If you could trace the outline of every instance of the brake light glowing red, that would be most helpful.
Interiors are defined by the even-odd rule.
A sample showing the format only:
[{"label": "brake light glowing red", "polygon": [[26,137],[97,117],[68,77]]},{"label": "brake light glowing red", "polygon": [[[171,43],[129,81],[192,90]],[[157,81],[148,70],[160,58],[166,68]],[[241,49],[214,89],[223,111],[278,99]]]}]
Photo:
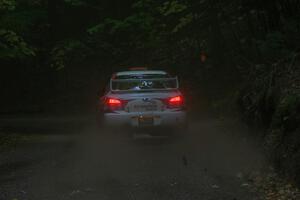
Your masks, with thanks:
[{"label": "brake light glowing red", "polygon": [[122,103],[121,102],[119,99],[108,98],[107,101],[107,105],[112,106],[121,106]]},{"label": "brake light glowing red", "polygon": [[172,98],[168,101],[171,103],[175,103],[182,102],[182,97],[181,96],[177,96]]},{"label": "brake light glowing red", "polygon": [[183,104],[183,97],[181,96],[178,96],[170,98],[168,103],[169,103],[170,106],[182,106]]}]

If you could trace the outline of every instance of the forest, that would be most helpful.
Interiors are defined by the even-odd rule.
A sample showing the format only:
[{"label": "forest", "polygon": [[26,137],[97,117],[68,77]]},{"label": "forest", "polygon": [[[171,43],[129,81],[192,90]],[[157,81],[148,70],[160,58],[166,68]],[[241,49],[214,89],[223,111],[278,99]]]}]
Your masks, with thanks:
[{"label": "forest", "polygon": [[300,0],[121,0],[103,0],[99,1],[89,0],[0,0],[0,81],[1,89],[0,114],[19,113],[35,113],[60,112],[62,108],[70,110],[93,110],[98,90],[103,87],[112,72],[135,66],[144,66],[155,69],[163,69],[180,76],[182,86],[195,110],[211,111],[225,115],[233,112],[251,128],[259,130],[256,135],[262,142],[267,155],[281,174],[291,178],[300,184],[300,30]]}]

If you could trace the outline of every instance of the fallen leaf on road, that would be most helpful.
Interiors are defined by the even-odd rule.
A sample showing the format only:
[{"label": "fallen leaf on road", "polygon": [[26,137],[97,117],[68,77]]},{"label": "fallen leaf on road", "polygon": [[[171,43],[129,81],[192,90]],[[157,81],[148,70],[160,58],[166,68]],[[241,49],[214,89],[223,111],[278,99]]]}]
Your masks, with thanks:
[{"label": "fallen leaf on road", "polygon": [[251,186],[247,183],[244,183],[240,186],[244,187],[248,187]]},{"label": "fallen leaf on road", "polygon": [[214,184],[215,185],[210,186],[215,189],[219,189],[220,187],[218,185]]},{"label": "fallen leaf on road", "polygon": [[173,182],[175,183],[172,183],[169,185],[173,186],[177,185],[177,182]]},{"label": "fallen leaf on road", "polygon": [[70,195],[71,196],[77,195],[83,192],[79,190],[75,190],[71,192]]},{"label": "fallen leaf on road", "polygon": [[95,190],[91,188],[87,188],[83,191],[87,192],[91,192],[95,191]]},{"label": "fallen leaf on road", "polygon": [[240,179],[244,178],[243,177],[243,173],[240,172],[236,174],[236,177]]}]

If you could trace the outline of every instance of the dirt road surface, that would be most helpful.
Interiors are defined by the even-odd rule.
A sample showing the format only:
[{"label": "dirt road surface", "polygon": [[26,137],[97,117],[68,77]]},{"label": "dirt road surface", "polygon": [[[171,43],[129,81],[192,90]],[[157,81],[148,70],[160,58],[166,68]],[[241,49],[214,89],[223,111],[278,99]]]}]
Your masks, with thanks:
[{"label": "dirt road surface", "polygon": [[0,200],[7,200],[127,200],[246,200],[259,199],[260,195],[252,189],[247,178],[248,174],[260,169],[264,164],[264,159],[257,147],[248,137],[244,127],[232,120],[223,121],[213,118],[200,119],[191,121],[189,131],[182,133],[184,137],[169,138],[163,137],[151,137],[147,135],[140,135],[129,139],[123,130],[115,131],[102,130],[96,124],[93,116],[67,117],[45,117],[40,116],[30,117],[9,116],[0,118],[0,131],[6,134],[24,135],[29,138],[11,149],[0,152]]}]

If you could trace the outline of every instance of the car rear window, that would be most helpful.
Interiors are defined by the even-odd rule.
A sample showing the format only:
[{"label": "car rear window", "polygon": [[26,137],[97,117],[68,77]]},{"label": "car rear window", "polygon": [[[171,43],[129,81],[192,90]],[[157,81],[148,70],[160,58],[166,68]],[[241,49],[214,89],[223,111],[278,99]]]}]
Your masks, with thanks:
[{"label": "car rear window", "polygon": [[136,78],[136,79],[131,77],[130,79],[113,79],[111,82],[111,89],[114,91],[131,91],[150,90],[162,90],[177,89],[178,87],[178,83],[177,78],[146,78],[148,79],[142,78]]}]

